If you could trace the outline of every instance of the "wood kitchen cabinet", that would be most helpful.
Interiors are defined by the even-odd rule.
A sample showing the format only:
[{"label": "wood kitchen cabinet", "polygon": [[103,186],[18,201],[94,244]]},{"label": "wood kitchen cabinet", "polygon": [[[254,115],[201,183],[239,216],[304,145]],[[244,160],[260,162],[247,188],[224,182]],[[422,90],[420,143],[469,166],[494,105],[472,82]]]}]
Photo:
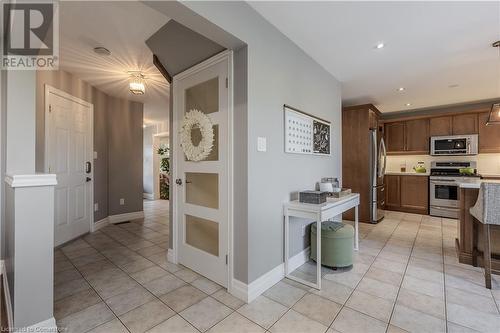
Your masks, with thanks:
[{"label": "wood kitchen cabinet", "polygon": [[448,136],[453,134],[452,127],[453,122],[453,118],[450,116],[445,116],[441,117],[438,117],[430,118],[429,129],[429,135],[432,136]]},{"label": "wood kitchen cabinet", "polygon": [[386,200],[385,209],[390,210],[420,214],[428,214],[429,186],[428,188],[429,178],[426,176],[404,175],[385,175],[386,191]]},{"label": "wood kitchen cabinet", "polygon": [[405,126],[406,126],[405,131],[406,142],[405,149],[406,152],[417,153],[422,153],[424,154],[429,153],[429,119],[418,119],[406,121]]},{"label": "wood kitchen cabinet", "polygon": [[405,122],[395,122],[391,123],[385,123],[385,141],[388,153],[401,152],[405,152]]},{"label": "wood kitchen cabinet", "polygon": [[388,154],[425,154],[429,152],[429,119],[425,118],[423,119],[419,119],[397,122],[391,122],[385,123],[385,137]]},{"label": "wood kitchen cabinet", "polygon": [[424,176],[416,176],[406,175],[401,177],[400,183],[401,189],[400,188],[401,196],[401,210],[408,212],[422,214],[428,214],[428,204],[429,192],[428,177]]},{"label": "wood kitchen cabinet", "polygon": [[455,115],[452,118],[452,129],[453,135],[459,135],[478,134],[478,115],[474,113],[471,114],[467,114]]},{"label": "wood kitchen cabinet", "polygon": [[487,126],[486,123],[489,116],[489,112],[479,113],[478,119],[479,135],[479,153],[500,153],[500,125],[493,125]]},{"label": "wood kitchen cabinet", "polygon": [[385,199],[385,209],[390,210],[396,210],[401,207],[400,184],[400,175],[385,175],[385,192],[386,190]]}]

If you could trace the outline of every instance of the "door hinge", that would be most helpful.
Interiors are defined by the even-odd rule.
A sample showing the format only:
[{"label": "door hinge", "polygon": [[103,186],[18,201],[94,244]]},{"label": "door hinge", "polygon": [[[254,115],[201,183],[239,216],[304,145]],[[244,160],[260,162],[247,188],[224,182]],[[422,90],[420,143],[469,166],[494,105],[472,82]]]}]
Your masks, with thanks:
[{"label": "door hinge", "polygon": [[228,265],[228,255],[225,256],[226,265]]},{"label": "door hinge", "polygon": [[49,105],[49,113],[51,113],[52,109],[51,105]]},{"label": "door hinge", "polygon": [[227,89],[228,87],[228,79],[226,76],[225,83]]}]

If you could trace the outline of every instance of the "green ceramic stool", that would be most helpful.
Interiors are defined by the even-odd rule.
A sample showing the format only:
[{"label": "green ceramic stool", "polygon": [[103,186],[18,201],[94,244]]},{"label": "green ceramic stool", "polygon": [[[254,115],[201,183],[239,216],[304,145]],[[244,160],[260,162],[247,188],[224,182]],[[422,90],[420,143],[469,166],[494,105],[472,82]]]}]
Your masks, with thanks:
[{"label": "green ceramic stool", "polygon": [[[345,267],[353,265],[354,228],[350,225],[339,222],[327,221],[321,223],[321,264],[330,267]],[[311,259],[315,261],[317,256],[316,254],[317,224],[313,223],[311,226],[310,238],[311,236]]]}]

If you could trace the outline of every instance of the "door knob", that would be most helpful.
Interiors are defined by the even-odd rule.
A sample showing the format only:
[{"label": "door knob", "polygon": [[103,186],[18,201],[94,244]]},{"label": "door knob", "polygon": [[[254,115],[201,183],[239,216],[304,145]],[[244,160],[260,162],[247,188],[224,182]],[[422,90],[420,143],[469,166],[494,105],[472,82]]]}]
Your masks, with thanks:
[{"label": "door knob", "polygon": [[86,177],[86,182],[90,182],[91,180],[91,178],[90,177]]},{"label": "door knob", "polygon": [[176,179],[175,183],[178,185],[182,185],[182,179],[178,178],[180,179]]}]

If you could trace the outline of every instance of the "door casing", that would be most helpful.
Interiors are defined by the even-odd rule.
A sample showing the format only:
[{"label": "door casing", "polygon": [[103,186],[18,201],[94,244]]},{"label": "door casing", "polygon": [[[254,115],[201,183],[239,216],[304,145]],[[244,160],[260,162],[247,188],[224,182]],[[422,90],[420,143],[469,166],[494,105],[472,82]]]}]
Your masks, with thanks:
[{"label": "door casing", "polygon": [[[233,52],[230,50],[226,50],[190,68],[185,71],[174,76],[172,83],[174,87],[177,81],[194,74],[219,62],[227,60],[228,64],[228,105],[228,135],[227,150],[228,190],[228,221],[227,225],[228,245],[227,253],[228,257],[227,272],[227,289],[230,294],[233,288],[233,280],[234,274],[233,269],[234,265],[233,250],[233,216],[234,206],[233,199],[234,195],[233,162],[234,131],[233,116]],[[168,255],[169,259],[176,264],[178,263],[178,243],[179,245],[178,232],[179,228],[178,223],[178,214],[177,205],[179,198],[180,189],[176,186],[173,192],[172,201],[172,229],[173,237],[172,251],[172,255]],[[170,150],[172,173],[172,180],[179,178],[177,155],[177,150],[180,144],[178,135],[180,127],[178,122],[173,121],[172,146]],[[172,113],[179,106],[174,92],[173,97],[173,106]]]},{"label": "door casing", "polygon": [[50,95],[51,93],[88,107],[90,111],[89,122],[89,126],[90,144],[87,152],[92,158],[92,166],[90,176],[91,180],[90,183],[90,198],[87,209],[88,209],[90,220],[90,232],[95,232],[94,216],[94,212],[93,208],[94,204],[94,171],[95,165],[93,157],[94,141],[94,108],[93,104],[65,92],[49,85],[45,83],[44,87],[45,93],[44,92],[45,120],[45,124],[44,128],[45,134],[44,138],[45,142],[44,149],[44,172],[49,174],[49,130],[50,126],[48,126],[50,119],[49,120]]}]

